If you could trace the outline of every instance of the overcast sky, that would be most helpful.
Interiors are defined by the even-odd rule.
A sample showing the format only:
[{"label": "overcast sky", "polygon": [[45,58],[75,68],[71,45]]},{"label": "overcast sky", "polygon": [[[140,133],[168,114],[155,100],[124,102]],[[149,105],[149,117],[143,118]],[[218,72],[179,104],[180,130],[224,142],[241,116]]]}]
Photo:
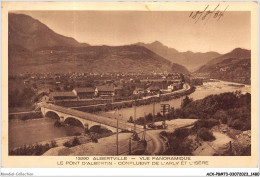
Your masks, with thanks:
[{"label": "overcast sky", "polygon": [[199,21],[195,24],[193,19],[189,18],[190,12],[151,12],[147,11],[143,12],[137,11],[27,11],[17,13],[23,13],[37,19],[59,34],[75,38],[78,42],[85,42],[91,45],[121,45],[130,44],[138,42],[150,43],[157,40],[168,46],[176,49],[179,51],[188,51],[199,52],[216,51],[223,54],[228,52],[237,47],[250,49],[250,12],[225,12],[224,16],[218,21],[215,19],[209,19],[205,25],[205,21]]}]

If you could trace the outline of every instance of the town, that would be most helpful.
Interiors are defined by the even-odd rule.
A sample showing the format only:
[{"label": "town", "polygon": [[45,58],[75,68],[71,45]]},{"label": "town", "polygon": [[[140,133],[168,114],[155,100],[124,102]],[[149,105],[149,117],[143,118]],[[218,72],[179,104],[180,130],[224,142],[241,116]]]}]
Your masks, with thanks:
[{"label": "town", "polygon": [[[108,73],[104,74],[90,73],[77,73],[57,74],[47,73],[49,74],[27,73],[26,74],[14,75],[9,76],[10,86],[17,85],[10,89],[9,98],[9,107],[18,111],[20,106],[22,110],[30,110],[30,106],[38,102],[48,102],[55,103],[63,101],[74,102],[80,102],[85,101],[85,105],[90,105],[96,103],[100,104],[110,102],[116,102],[144,98],[148,98],[152,96],[168,93],[181,89],[182,89],[185,82],[185,75],[178,73],[153,73],[149,74],[143,73]],[[25,94],[25,98],[16,99]],[[21,100],[26,104],[22,105]],[[198,81],[202,83],[202,79]]]}]

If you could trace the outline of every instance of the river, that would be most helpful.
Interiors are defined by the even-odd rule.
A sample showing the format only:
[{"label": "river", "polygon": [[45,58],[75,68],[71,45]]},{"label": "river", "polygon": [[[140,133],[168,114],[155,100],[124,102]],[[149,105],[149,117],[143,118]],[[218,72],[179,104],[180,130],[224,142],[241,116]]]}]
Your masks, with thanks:
[{"label": "river", "polygon": [[54,123],[56,120],[48,118],[39,118],[41,119],[36,119],[28,120],[24,121],[15,119],[16,120],[11,120],[9,123],[9,146],[10,148],[22,146],[26,144],[27,145],[32,144],[38,142],[44,141],[67,136],[71,136],[78,132],[79,133],[80,133],[84,132],[83,128],[78,127],[74,126],[56,127],[54,127]]},{"label": "river", "polygon": [[[218,81],[220,82],[206,82],[201,86],[197,86],[195,92],[194,92],[188,96],[194,100],[202,99],[208,95],[224,93],[225,92],[232,92],[238,90],[242,91],[240,92],[242,93],[247,93],[245,92],[251,93],[251,87],[250,85],[246,85],[243,87],[239,87],[239,85],[243,85],[244,84],[240,84],[223,81]],[[175,108],[175,109],[180,107],[183,99],[183,97],[180,98],[156,103],[155,104],[155,114],[156,114],[161,111],[159,110],[161,109],[160,104],[169,104],[170,106]],[[153,112],[153,105],[151,104],[152,105],[148,105],[138,106],[136,109],[136,117],[143,117],[145,113],[146,115]],[[119,119],[127,121],[128,119],[129,121],[130,116],[134,117],[134,108],[124,108],[119,110],[120,117]],[[107,116],[112,118],[115,114],[115,111],[111,111],[107,112],[103,112],[99,113],[100,115]]]},{"label": "river", "polygon": [[[43,119],[37,119],[24,121],[16,120],[11,120],[9,123],[9,145],[11,148],[14,147],[21,146],[25,144],[31,144],[37,142],[48,140],[61,137],[74,135],[75,133],[84,131],[82,128],[73,126],[67,127],[53,127],[55,120],[47,118]],[[239,87],[240,84],[236,86],[234,86],[235,83],[221,81],[219,82],[209,82],[202,84],[204,85],[196,87],[196,91],[189,95],[189,97],[195,99],[193,100],[201,99],[209,95],[213,94],[217,94],[225,92],[230,92],[234,91],[239,90],[243,93],[247,92],[251,93],[251,86],[247,85],[243,87]],[[181,104],[183,98],[178,98],[180,99],[175,99],[158,103],[155,103],[155,113],[160,112],[160,104],[164,103],[165,104],[169,104],[175,108],[179,108]],[[136,109],[136,118],[141,117],[145,114],[153,113],[153,105],[146,105],[142,106],[138,106]],[[122,119],[125,121],[129,120],[129,117],[132,116],[134,117],[134,108],[124,108],[119,111],[121,115],[120,119]],[[107,112],[102,112],[98,114],[113,118],[114,116],[114,111]]]}]

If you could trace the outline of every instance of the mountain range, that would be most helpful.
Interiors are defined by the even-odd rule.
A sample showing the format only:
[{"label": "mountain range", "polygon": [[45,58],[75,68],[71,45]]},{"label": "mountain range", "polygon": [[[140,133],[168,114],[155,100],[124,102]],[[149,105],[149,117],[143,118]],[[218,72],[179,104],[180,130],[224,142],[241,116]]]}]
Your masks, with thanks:
[{"label": "mountain range", "polygon": [[192,71],[198,73],[205,73],[212,77],[221,79],[246,83],[250,83],[251,51],[245,49],[237,48],[228,53],[222,55],[216,52],[195,53],[190,51],[184,52],[180,52],[173,48],[168,47],[158,41],[147,44],[139,42],[131,45],[117,46],[92,46],[86,43],[81,43],[72,38],[58,34],[39,21],[27,15],[19,14],[9,13],[8,34],[8,49],[9,73],[38,72],[95,72],[99,73],[112,72],[164,72],[164,71],[188,74]]},{"label": "mountain range", "polygon": [[185,67],[175,63],[172,63],[166,59],[150,50],[142,46],[136,45],[114,46],[91,46],[85,43],[80,43],[72,38],[58,34],[39,21],[27,15],[10,13],[9,15],[8,34],[8,46],[9,68],[9,73],[28,72],[97,72],[101,73],[106,72],[161,72],[165,71],[172,72],[190,73]]},{"label": "mountain range", "polygon": [[199,67],[205,64],[212,59],[213,59],[222,55],[216,52],[209,52],[203,53],[199,52],[195,53],[190,51],[184,52],[180,52],[173,48],[166,46],[160,42],[158,41],[154,41],[156,42],[146,44],[140,42],[135,44],[138,45],[143,46],[153,51],[159,55],[169,60],[169,61],[177,63],[186,67],[188,70],[193,71],[197,70]]}]

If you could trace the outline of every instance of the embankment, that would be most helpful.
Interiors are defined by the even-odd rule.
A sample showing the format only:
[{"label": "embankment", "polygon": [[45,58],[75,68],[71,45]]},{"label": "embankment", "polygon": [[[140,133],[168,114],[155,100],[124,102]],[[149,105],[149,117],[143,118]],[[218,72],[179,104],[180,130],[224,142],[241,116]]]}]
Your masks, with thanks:
[{"label": "embankment", "polygon": [[177,92],[175,92],[164,94],[159,95],[161,96],[156,96],[148,98],[143,99],[131,100],[118,102],[102,104],[87,106],[72,107],[72,108],[80,111],[93,113],[101,111],[107,111],[116,109],[120,109],[129,107],[133,107],[135,104],[136,106],[147,105],[163,101],[168,101],[170,100],[179,98],[183,96],[188,95],[194,92],[195,91],[195,87],[190,87],[186,90],[181,90]]}]

